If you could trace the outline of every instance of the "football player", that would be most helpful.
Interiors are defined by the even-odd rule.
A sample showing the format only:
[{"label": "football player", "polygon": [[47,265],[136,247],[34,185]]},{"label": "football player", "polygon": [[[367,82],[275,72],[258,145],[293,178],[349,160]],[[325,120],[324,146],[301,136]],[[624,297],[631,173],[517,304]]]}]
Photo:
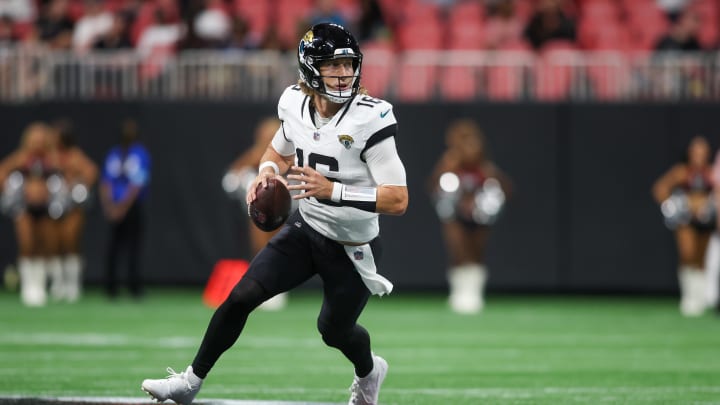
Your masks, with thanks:
[{"label": "football player", "polygon": [[48,136],[49,128],[45,123],[37,122],[29,125],[22,135],[20,147],[0,162],[0,187],[2,187],[2,209],[5,214],[13,218],[19,250],[18,266],[21,286],[21,301],[28,306],[44,306],[47,299],[46,285],[47,279],[47,270],[50,266],[51,256],[57,249],[53,220],[50,215],[51,207],[57,207],[51,203],[61,181],[57,174],[58,164],[56,151],[52,149]]},{"label": "football player", "polygon": [[448,302],[454,312],[465,314],[479,313],[484,308],[484,292],[487,276],[487,270],[485,264],[485,250],[490,226],[495,223],[504,205],[507,195],[510,191],[510,180],[491,160],[488,155],[485,138],[482,131],[474,121],[467,119],[462,119],[452,123],[447,130],[445,139],[447,148],[438,162],[430,180],[430,186],[435,202],[436,211],[442,223],[443,233],[450,263],[450,267],[447,274],[450,290]]},{"label": "football player", "polygon": [[679,256],[679,282],[681,295],[680,308],[681,313],[686,316],[699,316],[707,306],[706,298],[704,264],[705,254],[711,234],[716,227],[715,207],[711,197],[712,185],[710,158],[710,147],[705,137],[697,136],[692,139],[689,145],[686,162],[674,165],[655,182],[652,192],[655,199],[660,206],[667,226],[674,230]]},{"label": "football player", "polygon": [[266,186],[270,177],[285,181],[282,176],[301,183],[287,187],[298,192],[299,208],[282,229],[254,259],[245,275],[213,316],[194,360],[183,373],[173,373],[166,379],[143,381],[142,388],[159,401],[169,399],[185,404],[192,402],[205,378],[221,354],[232,346],[239,336],[251,311],[270,297],[294,288],[316,274],[323,280],[323,301],[317,323],[323,342],[340,350],[353,365],[355,374],[351,387],[350,404],[377,404],[380,388],[388,369],[387,361],[371,352],[369,333],[357,321],[370,296],[390,293],[393,285],[376,271],[376,262],[380,257],[379,214],[402,215],[408,204],[405,170],[397,152],[394,137],[398,128],[390,103],[369,96],[360,83],[363,56],[353,35],[341,26],[329,23],[313,25],[300,41],[297,55],[300,79],[298,84],[288,87],[279,98],[278,111],[281,125],[262,157],[258,175],[247,194],[247,203],[254,202],[256,185]]}]

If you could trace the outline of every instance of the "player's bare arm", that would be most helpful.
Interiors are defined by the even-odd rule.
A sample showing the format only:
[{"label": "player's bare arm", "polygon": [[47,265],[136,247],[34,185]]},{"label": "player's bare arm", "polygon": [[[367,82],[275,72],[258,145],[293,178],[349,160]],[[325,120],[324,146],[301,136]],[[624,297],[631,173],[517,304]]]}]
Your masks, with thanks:
[{"label": "player's bare arm", "polygon": [[[315,170],[309,167],[304,167],[292,166],[290,169],[291,173],[287,176],[289,180],[295,180],[301,183],[287,186],[289,190],[299,190],[303,193],[292,196],[295,199],[301,199],[310,197],[314,197],[318,199],[331,199],[333,193],[334,183]],[[376,205],[375,212],[382,214],[393,215],[402,215],[406,211],[408,203],[408,194],[406,186],[379,185],[376,189]]]}]

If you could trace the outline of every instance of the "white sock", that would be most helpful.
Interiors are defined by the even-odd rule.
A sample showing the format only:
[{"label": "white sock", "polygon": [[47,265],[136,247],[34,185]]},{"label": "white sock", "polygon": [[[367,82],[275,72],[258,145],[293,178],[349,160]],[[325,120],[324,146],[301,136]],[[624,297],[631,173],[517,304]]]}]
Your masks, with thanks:
[{"label": "white sock", "polygon": [[54,300],[60,300],[65,298],[65,282],[63,274],[62,262],[59,256],[54,256],[45,260],[45,265],[50,283],[50,297]]},{"label": "white sock", "polygon": [[706,263],[705,268],[706,281],[705,296],[707,307],[713,307],[718,304],[720,277],[720,232],[714,232],[710,239],[706,253],[705,262]]},{"label": "white sock", "polygon": [[47,300],[46,287],[47,278],[44,263],[44,259],[40,258],[30,258],[24,257],[19,259],[18,264],[21,282],[21,301],[27,306],[44,306]]},{"label": "white sock", "polygon": [[65,298],[70,302],[74,302],[78,300],[82,291],[82,270],[83,262],[81,257],[77,254],[68,254],[63,259],[63,271],[65,282]]},{"label": "white sock", "polygon": [[680,267],[679,278],[681,294],[680,309],[682,314],[686,316],[697,316],[701,315],[705,308],[705,276],[701,269],[693,266],[684,265]]},{"label": "white sock", "polygon": [[450,290],[449,302],[451,307],[455,312],[467,314],[472,314],[480,312],[484,305],[483,292],[487,275],[485,266],[474,263],[470,263],[451,268],[448,275]]}]

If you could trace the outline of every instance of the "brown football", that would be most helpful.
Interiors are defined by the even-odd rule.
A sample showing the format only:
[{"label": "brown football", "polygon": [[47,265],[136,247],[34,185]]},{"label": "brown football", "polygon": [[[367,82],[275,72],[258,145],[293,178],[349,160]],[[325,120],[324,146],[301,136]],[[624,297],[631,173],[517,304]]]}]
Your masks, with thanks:
[{"label": "brown football", "polygon": [[291,204],[291,199],[290,194],[286,186],[280,181],[274,178],[270,178],[266,189],[260,183],[256,190],[257,199],[250,204],[248,212],[250,217],[255,225],[260,229],[267,232],[275,230],[284,224],[290,214]]}]

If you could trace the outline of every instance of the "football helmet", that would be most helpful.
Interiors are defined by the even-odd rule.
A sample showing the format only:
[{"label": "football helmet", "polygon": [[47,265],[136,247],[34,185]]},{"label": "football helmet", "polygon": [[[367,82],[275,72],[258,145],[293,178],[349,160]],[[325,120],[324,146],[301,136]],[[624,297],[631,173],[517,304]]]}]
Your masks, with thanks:
[{"label": "football helmet", "polygon": [[[331,23],[318,23],[308,30],[299,43],[297,56],[299,65],[299,77],[302,82],[334,103],[344,103],[358,93],[360,82],[360,76],[363,56],[360,50],[358,43],[352,34],[342,26]],[[353,80],[349,90],[340,90],[336,91],[326,89],[319,67],[322,62],[341,58],[351,58],[353,63]]]}]

